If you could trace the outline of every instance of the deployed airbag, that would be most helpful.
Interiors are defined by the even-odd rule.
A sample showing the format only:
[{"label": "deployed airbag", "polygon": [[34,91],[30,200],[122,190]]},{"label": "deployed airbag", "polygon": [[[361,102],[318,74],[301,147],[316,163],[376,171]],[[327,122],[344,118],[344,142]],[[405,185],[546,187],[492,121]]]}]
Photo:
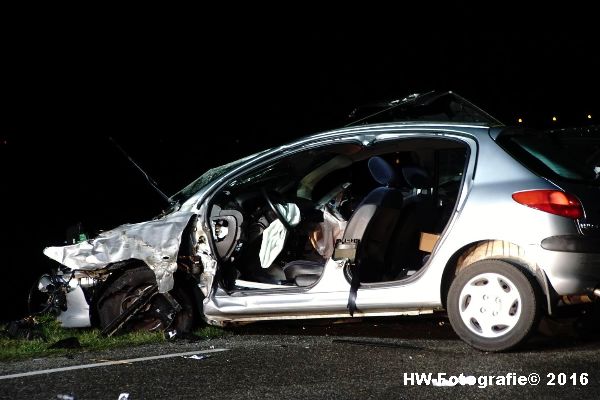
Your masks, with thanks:
[{"label": "deployed airbag", "polygon": [[[272,222],[264,231],[259,256],[262,268],[268,268],[273,262],[283,249],[287,234],[287,230],[279,219]],[[278,204],[274,205],[279,209],[280,213],[288,222],[291,227],[296,226],[300,221],[300,211],[297,205],[293,203],[288,203],[284,205]]]}]

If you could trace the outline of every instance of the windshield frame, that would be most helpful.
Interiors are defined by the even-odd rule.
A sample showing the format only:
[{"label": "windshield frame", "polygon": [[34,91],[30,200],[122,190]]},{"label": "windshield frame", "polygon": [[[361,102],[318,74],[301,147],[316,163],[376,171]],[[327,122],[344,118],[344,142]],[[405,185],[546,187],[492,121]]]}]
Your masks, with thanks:
[{"label": "windshield frame", "polygon": [[189,184],[168,198],[172,202],[182,204],[191,198],[195,194],[217,180],[244,163],[261,155],[271,150],[269,149],[261,151],[223,165],[209,169]]}]

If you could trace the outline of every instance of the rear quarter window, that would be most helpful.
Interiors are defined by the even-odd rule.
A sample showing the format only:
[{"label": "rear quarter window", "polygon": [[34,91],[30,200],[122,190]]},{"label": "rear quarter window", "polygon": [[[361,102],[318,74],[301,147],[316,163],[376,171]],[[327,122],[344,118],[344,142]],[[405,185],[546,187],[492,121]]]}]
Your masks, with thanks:
[{"label": "rear quarter window", "polygon": [[578,138],[576,147],[568,138],[556,134],[533,131],[509,129],[503,132],[497,137],[496,141],[506,152],[533,172],[545,178],[563,180],[596,185],[600,184],[600,164],[599,160],[600,148],[600,137],[595,136],[583,137]]}]

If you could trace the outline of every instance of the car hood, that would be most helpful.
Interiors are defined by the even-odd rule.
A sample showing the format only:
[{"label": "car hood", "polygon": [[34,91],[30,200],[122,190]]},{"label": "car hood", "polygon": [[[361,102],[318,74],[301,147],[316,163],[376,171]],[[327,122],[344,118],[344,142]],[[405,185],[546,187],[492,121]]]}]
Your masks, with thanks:
[{"label": "car hood", "polygon": [[68,246],[48,247],[44,249],[44,254],[50,258],[72,269],[83,270],[96,270],[104,268],[108,265],[116,262],[137,259],[146,263],[155,272],[159,292],[164,293],[172,289],[174,283],[173,274],[177,269],[177,258],[183,232],[190,220],[195,214],[191,212],[175,212],[158,219],[134,224],[125,224],[104,232],[92,239]]}]

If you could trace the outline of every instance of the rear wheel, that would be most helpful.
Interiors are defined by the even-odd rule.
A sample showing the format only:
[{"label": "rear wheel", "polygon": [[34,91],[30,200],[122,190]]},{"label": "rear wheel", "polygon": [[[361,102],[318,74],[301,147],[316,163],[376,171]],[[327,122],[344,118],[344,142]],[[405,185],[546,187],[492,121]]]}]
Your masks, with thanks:
[{"label": "rear wheel", "polygon": [[[172,306],[163,294],[158,293],[131,318],[122,328],[121,332],[140,330],[153,331],[161,331],[171,327],[181,332],[190,332],[194,322],[194,312],[191,297],[181,288],[177,286],[168,293],[181,305],[181,310],[173,317],[172,312]],[[156,282],[155,272],[146,267],[137,267],[123,272],[105,288],[96,305],[100,327],[103,329],[128,308],[146,291],[151,289]]]},{"label": "rear wheel", "polygon": [[510,263],[500,260],[481,260],[463,269],[452,283],[448,295],[447,308],[450,321],[458,336],[472,346],[483,351],[505,351],[522,344],[537,327],[540,315],[539,298],[532,278]]}]

